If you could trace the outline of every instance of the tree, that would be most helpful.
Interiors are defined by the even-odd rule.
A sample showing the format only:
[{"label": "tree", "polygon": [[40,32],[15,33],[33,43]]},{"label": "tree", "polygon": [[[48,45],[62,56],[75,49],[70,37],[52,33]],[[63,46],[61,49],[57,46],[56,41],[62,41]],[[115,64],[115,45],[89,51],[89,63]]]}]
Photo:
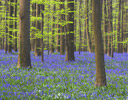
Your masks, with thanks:
[{"label": "tree", "polygon": [[107,35],[106,37],[107,29],[107,25],[108,27],[107,22],[108,24],[107,17],[107,9],[105,8],[107,8],[106,4],[106,0],[103,1],[104,5],[103,8],[104,6],[104,23],[103,21],[104,29],[104,36],[105,34],[104,39],[104,54],[108,53],[107,52]]},{"label": "tree", "polygon": [[117,52],[120,53],[121,53],[121,49],[120,36],[120,28],[121,22],[120,24],[121,16],[121,0],[119,0],[119,7],[118,20],[117,33]]},{"label": "tree", "polygon": [[[84,46],[83,51],[87,51],[87,40],[86,27],[85,29],[86,25],[86,18],[87,18],[86,14],[87,10],[85,8],[84,11],[84,16],[85,14],[84,19],[85,19],[84,23],[84,27],[83,38],[83,42]],[[85,0],[84,4],[84,8],[88,7],[86,5],[86,0]]]},{"label": "tree", "polygon": [[[33,28],[31,38],[34,38],[35,37],[34,34],[36,30],[35,31],[36,27],[36,21],[34,21],[36,20],[32,21],[32,26],[34,29]],[[36,17],[36,3],[33,3],[32,6],[32,16],[35,17]],[[37,39],[31,39],[30,43],[31,41],[31,50],[34,51],[35,51],[35,40]]]},{"label": "tree", "polygon": [[[42,35],[41,42],[41,61],[44,62],[44,44],[43,37]],[[43,36],[44,29],[43,31],[44,25],[44,13],[41,13],[42,20],[41,25],[41,32]],[[45,9],[44,4],[42,4],[41,7],[41,12],[43,10],[44,12],[44,7]]]},{"label": "tree", "polygon": [[[54,53],[54,44],[55,40],[54,42],[55,37],[54,39],[55,29],[55,25],[56,24],[52,23],[51,30],[52,33],[51,38],[50,51],[51,54]],[[51,9],[54,13],[56,9],[56,7],[55,3],[52,8],[51,6]],[[52,16],[53,14],[52,19],[52,21],[55,22],[55,16],[53,12]]]},{"label": "tree", "polygon": [[[60,34],[59,36],[60,30],[60,25],[58,24],[59,22],[59,15],[60,17],[59,13],[57,17],[57,22],[56,26],[57,30],[56,41],[56,52],[60,52]],[[61,8],[58,6],[57,5],[56,10],[59,10]],[[59,2],[60,0],[57,1]]]},{"label": "tree", "polygon": [[92,50],[91,36],[90,38],[89,27],[89,19],[88,21],[89,17],[88,12],[89,12],[88,8],[90,7],[88,7],[89,3],[88,4],[89,0],[87,0],[85,1],[87,6],[86,7],[86,32],[87,40],[88,48],[89,52],[92,52],[91,48]]},{"label": "tree", "polygon": [[68,12],[67,19],[67,21],[72,21],[66,25],[66,30],[68,33],[66,35],[66,56],[65,61],[74,61],[75,60],[74,53],[74,0],[67,0],[68,4],[67,3],[67,8],[71,9],[70,10],[70,12]]},{"label": "tree", "polygon": [[17,67],[19,68],[21,67],[25,68],[27,67],[31,67],[30,52],[30,0],[20,0],[20,16],[19,20],[20,18],[19,25],[19,50],[18,59],[18,63]]},{"label": "tree", "polygon": [[8,11],[8,5],[7,0],[6,1],[5,6],[6,6],[5,19],[6,24],[5,31],[5,46],[4,51],[5,49],[5,54],[7,54],[8,46],[7,37],[8,29],[7,25],[8,26],[7,22],[8,18],[8,14],[7,9]]},{"label": "tree", "polygon": [[108,34],[109,32],[108,39],[108,48],[107,55],[113,57],[113,39],[112,34],[113,30],[112,23],[112,0],[108,0]]},{"label": "tree", "polygon": [[96,81],[95,86],[97,87],[98,85],[98,87],[102,86],[106,86],[106,76],[105,71],[104,56],[103,43],[102,39],[101,28],[101,13],[102,15],[101,8],[101,0],[92,0],[92,16],[93,28],[95,40],[95,51],[96,67]]},{"label": "tree", "polygon": [[[15,42],[14,49],[17,53],[17,31],[15,31]],[[17,0],[15,0],[15,11],[14,15],[15,13],[15,18],[17,18],[17,4]],[[17,19],[15,21],[15,29],[17,29]]]},{"label": "tree", "polygon": [[[40,27],[41,29],[40,24],[40,20],[39,22],[38,17],[40,17],[40,4],[36,4],[36,18],[37,16],[36,26],[38,34],[40,34],[40,29],[41,31]],[[41,39],[37,37],[36,36],[35,43],[35,54],[33,55],[37,56],[41,55],[40,45],[41,41]]]},{"label": "tree", "polygon": [[[65,54],[65,35],[61,34],[63,35],[60,35],[60,54],[63,55]],[[61,0],[62,4],[60,4],[60,10],[64,9],[64,0]],[[65,19],[65,15],[63,14],[62,14],[60,16],[62,23]],[[64,33],[64,26],[60,25],[60,32],[63,33]]]},{"label": "tree", "polygon": [[13,6],[14,0],[9,0],[10,4],[9,5],[9,14],[10,18],[9,29],[9,38],[8,49],[8,53],[12,53],[12,38],[13,30],[12,32],[13,26],[13,18],[12,20],[13,14],[13,9],[14,7]]}]

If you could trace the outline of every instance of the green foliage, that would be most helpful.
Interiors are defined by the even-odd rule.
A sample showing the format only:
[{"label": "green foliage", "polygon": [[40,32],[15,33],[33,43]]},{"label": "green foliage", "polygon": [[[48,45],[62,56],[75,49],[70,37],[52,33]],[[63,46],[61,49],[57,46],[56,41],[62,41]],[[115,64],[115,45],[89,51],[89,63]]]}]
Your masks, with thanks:
[{"label": "green foliage", "polygon": [[[30,5],[31,8],[30,17],[31,24],[30,35],[31,40],[34,39],[43,37],[46,44],[49,42],[47,41],[51,41],[51,37],[54,36],[56,41],[56,35],[64,35],[69,34],[69,32],[57,33],[58,29],[56,26],[57,24],[63,26],[64,28],[67,24],[71,24],[74,22],[70,21],[66,21],[66,16],[70,13],[74,12],[74,18],[75,24],[74,28],[75,28],[74,32],[70,32],[73,33],[74,33],[76,37],[76,46],[78,47],[80,42],[81,42],[79,39],[79,32],[81,29],[82,33],[82,37],[83,37],[83,33],[86,28],[85,20],[86,22],[87,18],[89,21],[89,33],[92,40],[94,39],[94,36],[92,26],[92,16],[91,0],[89,0],[89,3],[85,5],[84,0],[80,5],[80,2],[71,1],[67,2],[68,1],[62,2],[59,1],[61,0],[31,0]],[[0,5],[0,38],[4,37],[7,35],[8,37],[8,32],[11,31],[13,32],[12,38],[13,39],[8,41],[11,41],[14,45],[14,39],[18,39],[20,38],[14,36],[14,33],[17,32],[19,37],[19,35],[19,2],[18,0],[17,7],[17,17],[14,17],[14,13],[13,12],[13,17],[10,17],[9,14],[9,9],[7,9],[7,5],[5,4],[11,5],[15,8],[16,3],[5,2],[5,0],[2,0],[2,5]],[[119,6],[118,0],[116,0],[112,2],[112,14],[113,18],[112,21],[113,27],[113,31],[112,33],[104,32],[104,28],[103,23],[106,19],[106,21],[108,21],[108,13],[108,11],[106,15],[104,14],[102,14],[102,27],[103,37],[106,36],[113,36],[113,46],[116,46],[113,48],[117,48],[117,43],[127,44],[128,40],[128,39],[125,38],[123,41],[117,41],[117,26],[118,22]],[[32,6],[32,5],[36,3],[39,4],[43,4],[45,8],[44,9],[46,10],[42,11],[41,10],[41,14],[44,14],[44,19],[41,18],[41,16],[35,17],[37,16],[33,16],[32,11],[33,13]],[[41,23],[42,19],[44,22],[43,33],[42,35],[41,30],[37,30],[35,25],[34,27],[33,24],[33,23],[36,25],[36,21],[40,21]],[[66,7],[68,3],[74,3],[74,11],[70,11],[70,9]],[[14,25],[15,22],[17,22],[17,29],[13,28],[9,28],[9,24]],[[127,11],[128,9],[127,4],[124,4],[124,11]],[[128,31],[127,28],[127,24],[128,23],[124,22],[124,25],[126,32]],[[61,20],[60,14],[61,16],[62,14],[65,15],[65,20]],[[64,4],[65,9],[60,9],[60,4]],[[86,10],[88,4],[88,18],[86,16],[87,11]],[[82,48],[86,46],[86,45],[82,43]],[[127,16],[127,12],[123,15],[126,17]],[[53,30],[55,31],[53,36],[52,32]],[[6,32],[5,34],[7,28],[8,30],[7,34]],[[55,26],[56,27],[52,28],[54,24]],[[107,17],[105,20],[103,17]],[[81,23],[81,28],[79,28],[79,27]],[[82,42],[84,40],[84,38],[82,38]],[[55,12],[54,9],[54,4],[55,6]],[[55,21],[52,19],[55,18]],[[107,4],[106,2],[106,6],[108,6]],[[101,13],[104,13],[104,9],[103,12]],[[120,23],[122,23],[121,20]],[[123,33],[126,34],[128,34],[127,33]],[[6,25],[7,23],[7,27]],[[104,8],[104,5],[103,6]],[[108,10],[108,7],[107,8]]]}]

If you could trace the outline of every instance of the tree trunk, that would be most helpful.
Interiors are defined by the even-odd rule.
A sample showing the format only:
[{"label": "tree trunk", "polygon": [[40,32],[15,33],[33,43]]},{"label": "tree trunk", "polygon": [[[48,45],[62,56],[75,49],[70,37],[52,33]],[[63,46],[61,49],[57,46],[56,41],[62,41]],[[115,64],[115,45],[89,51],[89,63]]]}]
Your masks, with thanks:
[{"label": "tree trunk", "polygon": [[108,39],[108,48],[107,55],[113,57],[113,36],[112,38],[113,33],[112,20],[112,0],[108,0],[108,34],[109,32]]},{"label": "tree trunk", "polygon": [[[85,19],[84,17],[85,21],[84,23],[83,27],[84,25],[83,38],[83,51],[87,51],[87,42],[86,29],[86,21],[87,15],[86,17],[87,9],[84,9],[84,13]],[[84,2],[84,8],[86,8],[86,2]],[[85,1],[86,1],[87,0],[85,0]]]},{"label": "tree trunk", "polygon": [[95,86],[98,87],[102,86],[106,86],[106,76],[105,71],[104,56],[103,43],[102,39],[101,26],[101,13],[102,15],[101,8],[101,0],[92,0],[92,18],[93,26],[95,41],[95,51],[96,67],[96,81]]},{"label": "tree trunk", "polygon": [[73,11],[71,12],[69,12],[67,16],[67,21],[72,21],[72,23],[68,23],[66,26],[66,32],[67,30],[68,34],[66,34],[66,56],[65,61],[75,61],[74,52],[74,11],[73,13],[74,9],[74,2],[73,1],[75,0],[67,0],[67,2],[72,2],[67,4],[67,8],[70,8],[70,11]]},{"label": "tree trunk", "polygon": [[79,6],[79,55],[81,51],[81,36],[82,32],[81,31],[82,23],[81,19],[82,21],[81,10],[81,2],[83,1],[80,0],[79,3],[80,1]]},{"label": "tree trunk", "polygon": [[[41,39],[41,61],[44,62],[44,44],[43,37]],[[44,13],[41,13],[42,21],[41,26],[41,30],[42,36],[44,31],[44,29],[43,31],[44,23]],[[41,11],[44,11],[44,5],[41,5]]]},{"label": "tree trunk", "polygon": [[[59,36],[60,30],[60,25],[58,24],[56,24],[56,26],[58,30],[57,30],[56,43],[56,52],[60,52],[60,34]],[[57,23],[59,19],[58,18],[57,16]]]},{"label": "tree trunk", "polygon": [[[55,28],[55,24],[53,23],[51,27],[52,34],[51,38],[50,51],[51,54],[54,53],[54,44],[55,38],[54,40]],[[53,13],[52,17],[52,21],[55,22],[55,15]],[[56,8],[55,5],[55,4],[54,3],[52,10],[54,13]]]},{"label": "tree trunk", "polygon": [[[38,56],[42,55],[41,54],[41,52],[40,45],[41,39],[36,37],[35,42],[35,54],[33,55]],[[40,17],[40,4],[36,4],[36,16],[37,18]],[[41,31],[40,26],[40,21],[38,19],[36,22],[37,33],[35,34],[40,33],[40,29]]]},{"label": "tree trunk", "polygon": [[87,43],[89,52],[91,52],[91,51],[92,45],[91,47],[92,43],[91,45],[91,39],[89,31],[89,20],[88,11],[89,13],[88,6],[88,0],[86,0],[86,12],[87,10],[86,15],[86,31],[87,41],[88,45]]},{"label": "tree trunk", "polygon": [[106,6],[107,8],[106,4],[106,0],[104,0],[104,24],[103,22],[104,28],[104,36],[105,34],[104,39],[104,54],[108,53],[107,52],[107,35],[106,37],[108,23],[107,18],[107,13]]},{"label": "tree trunk", "polygon": [[24,67],[22,68],[31,67],[30,52],[30,0],[20,0],[20,14],[19,29],[19,49],[18,62],[18,66],[17,66],[18,68],[22,67]]},{"label": "tree trunk", "polygon": [[[37,40],[33,38],[35,38],[34,33],[35,35],[36,31],[34,28],[32,31],[31,39],[32,38],[30,42],[31,42],[31,50],[34,51],[35,51],[35,40]],[[32,16],[35,17],[36,17],[36,3],[32,4]],[[32,27],[36,28],[36,21],[33,21],[32,23]]]},{"label": "tree trunk", "polygon": [[9,3],[10,1],[9,8],[9,14],[10,18],[9,29],[9,35],[8,48],[8,53],[12,53],[12,35],[13,31],[12,33],[13,27],[13,18],[12,20],[13,14],[13,8],[14,8],[12,4],[13,2],[14,4],[14,0],[10,0]]},{"label": "tree trunk", "polygon": [[[122,25],[121,30],[121,42],[123,42],[124,36],[124,34],[123,24],[124,20],[124,1],[122,0],[122,21],[121,25],[122,23],[121,27]],[[121,51],[123,54],[123,51],[124,43],[121,43]]]},{"label": "tree trunk", "polygon": [[118,20],[117,33],[117,52],[120,53],[121,53],[121,43],[119,43],[120,41],[120,23],[121,11],[121,0],[119,0],[119,7]]},{"label": "tree trunk", "polygon": [[[15,42],[14,47],[14,51],[17,52],[17,31],[15,31],[15,41],[14,39]],[[17,4],[17,0],[15,0],[15,18],[17,18]],[[15,29],[17,29],[17,19],[15,21]]]},{"label": "tree trunk", "polygon": [[[65,35],[63,34],[62,33],[64,33],[64,26],[60,25],[60,30],[61,34],[63,35],[60,35],[60,55],[64,55],[65,53]],[[65,19],[65,15],[63,14],[60,15],[61,20],[62,24]],[[64,9],[64,4],[60,4],[60,10]],[[64,3],[64,0],[61,0],[62,3]]]},{"label": "tree trunk", "polygon": [[6,1],[5,6],[6,6],[6,10],[5,14],[6,12],[5,21],[6,23],[5,34],[6,32],[5,37],[5,49],[4,47],[5,51],[5,54],[7,54],[8,46],[7,33],[8,35],[8,27],[6,26],[8,26],[7,22],[8,18],[8,5],[7,0]]}]

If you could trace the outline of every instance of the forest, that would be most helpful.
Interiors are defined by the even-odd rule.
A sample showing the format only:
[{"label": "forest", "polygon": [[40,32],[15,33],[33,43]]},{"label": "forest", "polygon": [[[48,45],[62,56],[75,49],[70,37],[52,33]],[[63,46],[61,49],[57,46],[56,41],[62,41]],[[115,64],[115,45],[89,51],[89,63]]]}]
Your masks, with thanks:
[{"label": "forest", "polygon": [[0,0],[0,88],[0,100],[128,100],[128,28],[128,0]]}]

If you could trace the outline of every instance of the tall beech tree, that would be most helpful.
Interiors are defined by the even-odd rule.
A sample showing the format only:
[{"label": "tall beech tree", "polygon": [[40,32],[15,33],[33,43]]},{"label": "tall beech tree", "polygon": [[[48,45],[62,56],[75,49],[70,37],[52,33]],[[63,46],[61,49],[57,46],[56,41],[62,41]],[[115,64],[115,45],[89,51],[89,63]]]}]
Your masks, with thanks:
[{"label": "tall beech tree", "polygon": [[[14,39],[15,42],[14,47],[14,51],[18,52],[17,51],[17,31],[15,31],[15,41]],[[17,0],[14,0],[15,4],[15,14],[14,12],[15,17],[16,18],[17,18],[17,4]],[[17,19],[16,19],[15,19],[15,29],[17,29]]]},{"label": "tall beech tree", "polygon": [[[51,30],[52,34],[51,38],[50,51],[51,54],[54,53],[54,44],[55,40],[54,36],[55,32],[55,25],[56,24],[52,23]],[[56,8],[56,7],[55,3],[52,8],[51,6],[52,11],[55,12]],[[53,22],[55,22],[55,16],[53,12],[52,21]]]},{"label": "tall beech tree", "polygon": [[[41,61],[44,62],[44,44],[43,37],[42,35],[41,42]],[[44,13],[41,12],[42,21],[41,24],[41,33],[43,36],[44,28]],[[45,9],[44,4],[42,4],[40,8],[42,12],[43,10],[44,12],[44,7]]]},{"label": "tall beech tree", "polygon": [[[65,35],[62,34],[63,32],[64,34],[64,26],[60,25],[60,30],[61,34],[63,35],[60,35],[60,54],[63,55],[65,54]],[[66,0],[61,0],[62,4],[60,4],[60,10],[64,9],[64,1]],[[65,15],[64,14],[60,14],[61,21],[63,22],[65,19]]]},{"label": "tall beech tree", "polygon": [[104,7],[103,5],[104,9],[103,7],[104,11],[103,9],[104,13],[104,20],[103,24],[104,28],[104,36],[105,34],[104,39],[104,54],[108,53],[107,52],[107,35],[106,37],[107,29],[107,25],[108,27],[107,22],[108,24],[107,17],[107,11],[106,7],[107,9],[106,3],[107,5],[106,0],[103,1]]},{"label": "tall beech tree", "polygon": [[96,81],[95,86],[98,87],[102,86],[106,86],[106,76],[105,71],[104,56],[103,43],[102,39],[101,26],[101,14],[102,14],[101,10],[102,12],[101,7],[101,0],[92,0],[92,16],[93,28],[95,40],[95,51],[96,67]]},{"label": "tall beech tree", "polygon": [[[32,16],[35,17],[36,17],[36,3],[33,3],[32,6]],[[34,51],[35,51],[35,40],[37,39],[31,39],[30,43],[31,41],[31,50]],[[36,21],[32,21],[32,27],[35,28],[36,28]],[[34,34],[36,30],[34,29],[33,28],[31,38],[34,38],[35,37]]]},{"label": "tall beech tree", "polygon": [[5,44],[4,51],[5,49],[5,54],[7,54],[8,46],[8,42],[6,41],[8,41],[7,37],[8,29],[7,25],[8,26],[7,22],[8,18],[8,5],[7,1],[9,0],[4,0],[6,1],[5,6],[6,6],[5,15],[5,21],[6,25],[5,30]]},{"label": "tall beech tree", "polygon": [[121,24],[120,22],[121,20],[121,0],[119,0],[119,7],[118,20],[117,33],[117,52],[120,53],[121,53],[121,45],[120,41],[121,41],[120,37],[120,33],[121,29],[120,31]]},{"label": "tall beech tree", "polygon": [[113,57],[113,39],[112,34],[113,36],[112,31],[113,33],[112,20],[112,0],[108,0],[108,34],[109,32],[108,39],[108,46],[107,55]]},{"label": "tall beech tree", "polygon": [[80,55],[81,47],[81,0],[78,0],[79,3],[78,4],[79,8],[78,6],[78,12],[79,10],[78,14],[77,18],[78,16],[78,26],[79,24],[78,31],[78,50]]},{"label": "tall beech tree", "polygon": [[66,25],[66,32],[67,30],[66,39],[66,56],[65,61],[75,61],[74,52],[74,0],[67,0],[68,4],[67,3],[67,8],[71,9],[70,10],[70,12],[68,12],[67,19],[67,21],[72,21]]},{"label": "tall beech tree", "polygon": [[[59,36],[60,30],[60,25],[58,24],[59,22],[59,15],[60,17],[59,13],[56,20],[57,20],[56,29],[57,27],[57,31],[56,34],[57,32],[56,39],[56,52],[60,52],[60,34]],[[57,5],[56,10],[60,10],[60,6]],[[59,2],[61,0],[56,0]]]},{"label": "tall beech tree", "polygon": [[90,53],[92,48],[91,37],[89,31],[89,13],[88,15],[89,9],[88,10],[89,6],[88,8],[89,3],[88,5],[89,0],[85,0],[86,4],[85,2],[86,6],[86,33],[87,39],[88,49]]},{"label": "tall beech tree", "polygon": [[[86,22],[87,18],[86,13],[87,13],[87,9],[84,9],[85,17],[84,15],[85,19],[84,26],[83,38],[83,42],[84,46],[83,51],[87,51],[87,39],[86,28],[87,30],[86,26]],[[86,0],[85,0],[84,4],[84,8],[86,8],[87,7]]]},{"label": "tall beech tree", "polygon": [[[60,37],[59,32],[60,34],[60,28],[59,21],[60,17],[59,19],[60,14],[58,14],[56,20],[57,22],[56,27],[57,29],[56,34],[57,32],[56,39],[56,52],[60,52]],[[60,10],[60,5],[59,7],[57,3],[56,5],[56,10]],[[60,0],[57,0],[58,3]]]},{"label": "tall beech tree", "polygon": [[12,32],[13,28],[13,21],[12,16],[13,18],[13,13],[14,7],[13,6],[14,0],[9,0],[10,4],[9,5],[9,15],[10,19],[9,24],[9,38],[8,49],[8,53],[12,53],[12,38],[13,30]]},{"label": "tall beech tree", "polygon": [[[40,26],[41,24],[39,20],[38,21],[38,17],[40,17],[40,4],[36,4],[36,17],[37,19],[36,24],[37,32],[40,34],[41,27]],[[37,56],[41,55],[41,51],[40,47],[41,39],[38,37],[36,37],[35,42],[35,54],[33,55]]]},{"label": "tall beech tree", "polygon": [[[123,43],[124,37],[124,30],[123,26],[124,28],[123,22],[124,24],[124,1],[126,0],[123,0],[122,3],[121,7],[122,5],[122,11],[120,12],[122,12],[121,16],[122,14],[121,18],[122,16],[121,27],[122,25],[121,30],[121,40]],[[121,52],[125,51],[122,49],[124,49],[124,45],[125,44],[121,43]]]},{"label": "tall beech tree", "polygon": [[25,68],[27,67],[31,67],[30,52],[30,0],[20,0],[20,15],[19,20],[20,18],[19,25],[19,50],[18,59],[18,63],[17,67],[19,68],[21,67]]}]

